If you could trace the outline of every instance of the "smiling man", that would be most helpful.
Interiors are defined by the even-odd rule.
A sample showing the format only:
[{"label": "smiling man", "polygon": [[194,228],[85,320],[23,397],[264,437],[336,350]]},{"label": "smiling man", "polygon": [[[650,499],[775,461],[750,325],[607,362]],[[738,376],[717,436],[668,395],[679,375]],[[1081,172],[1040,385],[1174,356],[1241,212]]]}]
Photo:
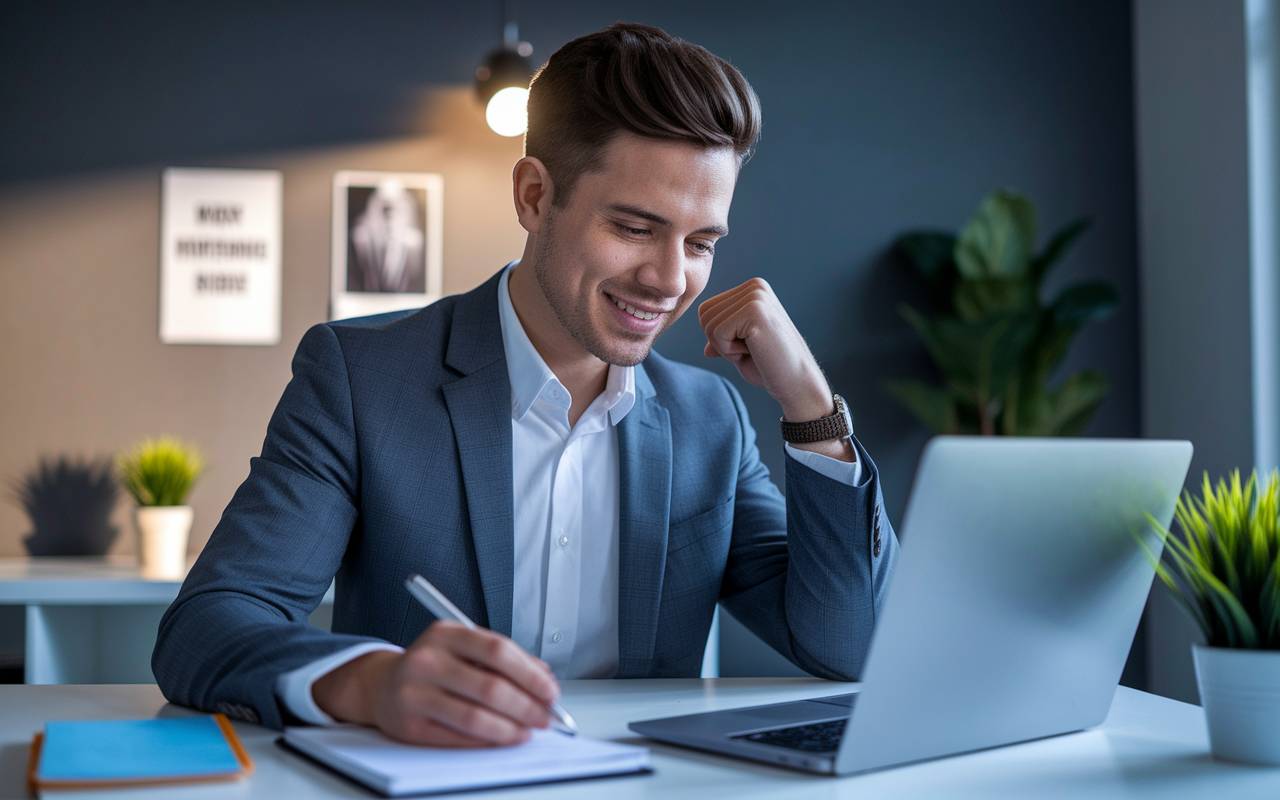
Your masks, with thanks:
[{"label": "smiling man", "polygon": [[[305,335],[263,447],[162,624],[152,667],[169,700],[279,727],[291,719],[320,724],[342,721],[370,724],[403,741],[450,746],[510,745],[549,723],[548,706],[559,696],[558,678],[696,677],[717,602],[797,665],[819,676],[853,680],[860,670],[898,545],[884,515],[875,467],[852,433],[850,417],[768,284],[757,278],[702,303],[697,314],[707,337],[706,356],[731,360],[743,378],[778,400],[787,452],[785,499],[761,464],[743,401],[729,381],[651,352],[657,338],[699,297],[709,278],[718,240],[726,235],[736,178],[760,135],[759,103],[745,79],[727,62],[654,28],[622,23],[563,46],[537,75],[531,87],[526,154],[513,169],[514,209],[528,236],[523,256],[471,293],[444,299],[424,310],[318,325]],[[421,572],[487,631],[432,620],[401,587],[405,576]],[[334,577],[337,589],[332,633],[306,623]]]}]

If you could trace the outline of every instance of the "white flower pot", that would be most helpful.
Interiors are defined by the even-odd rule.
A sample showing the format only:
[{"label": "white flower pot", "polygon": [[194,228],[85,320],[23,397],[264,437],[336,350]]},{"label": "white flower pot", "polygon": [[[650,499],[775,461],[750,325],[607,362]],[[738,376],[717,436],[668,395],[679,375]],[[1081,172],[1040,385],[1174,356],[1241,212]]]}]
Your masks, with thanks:
[{"label": "white flower pot", "polygon": [[1201,702],[1205,711],[1212,753],[1216,758],[1247,763],[1280,766],[1280,651],[1211,647],[1195,645],[1193,651]]},{"label": "white flower pot", "polygon": [[139,558],[141,575],[145,578],[179,580],[185,577],[188,539],[193,520],[193,508],[185,506],[155,506],[137,507],[135,517],[139,535]]}]

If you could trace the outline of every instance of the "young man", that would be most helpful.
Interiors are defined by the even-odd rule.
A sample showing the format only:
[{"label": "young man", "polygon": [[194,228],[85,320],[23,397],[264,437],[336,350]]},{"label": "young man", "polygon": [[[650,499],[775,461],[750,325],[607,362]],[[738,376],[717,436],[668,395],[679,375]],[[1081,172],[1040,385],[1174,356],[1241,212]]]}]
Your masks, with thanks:
[{"label": "young man", "polygon": [[[760,132],[759,102],[743,77],[722,59],[651,27],[621,24],[570,43],[553,56],[531,85],[526,153],[513,171],[515,210],[529,237],[522,257],[479,288],[422,310],[315,326],[299,345],[292,379],[270,424],[264,446],[162,624],[152,667],[169,700],[278,726],[291,717],[321,725],[337,720],[371,724],[404,741],[450,746],[509,745],[545,725],[561,678],[697,676],[717,601],[799,666],[818,675],[849,680],[858,674],[898,545],[882,511],[876,469],[852,434],[848,416],[771,288],[758,278],[704,302],[698,310],[709,357],[722,357],[779,402],[788,452],[785,501],[761,464],[742,400],[728,381],[649,352],[658,336],[693,304],[708,281],[717,240],[726,234],[735,181]],[[420,571],[487,631],[433,620],[403,591],[403,579]],[[337,590],[332,634],[306,624],[335,574]]]}]

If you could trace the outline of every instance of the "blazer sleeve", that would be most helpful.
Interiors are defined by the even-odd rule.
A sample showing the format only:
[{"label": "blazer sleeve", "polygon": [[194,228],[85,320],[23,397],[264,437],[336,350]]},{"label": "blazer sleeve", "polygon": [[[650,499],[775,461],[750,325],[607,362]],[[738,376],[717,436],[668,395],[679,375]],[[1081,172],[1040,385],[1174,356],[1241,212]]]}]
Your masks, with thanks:
[{"label": "blazer sleeve", "polygon": [[740,422],[742,444],[735,498],[733,530],[720,603],[745,626],[803,670],[821,677],[840,680],[858,680],[899,547],[884,510],[877,468],[856,437],[852,442],[862,463],[861,483],[851,486],[821,475],[787,455],[785,502],[758,455],[756,437],[739,393],[726,382]]},{"label": "blazer sleeve", "polygon": [[352,645],[377,639],[326,632],[308,624],[309,615],[319,605],[339,566],[358,518],[359,472],[350,390],[344,358],[333,329],[319,324],[305,335],[292,362],[293,375],[270,421],[261,456],[251,460],[250,475],[238,489],[160,625],[151,665],[160,688],[168,701],[280,728],[285,718],[274,691],[278,675]]}]

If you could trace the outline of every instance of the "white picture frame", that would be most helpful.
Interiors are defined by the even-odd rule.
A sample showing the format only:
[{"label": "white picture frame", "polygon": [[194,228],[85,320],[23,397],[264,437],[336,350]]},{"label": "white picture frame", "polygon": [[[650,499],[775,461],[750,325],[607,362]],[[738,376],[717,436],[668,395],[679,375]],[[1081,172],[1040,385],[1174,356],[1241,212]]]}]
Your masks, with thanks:
[{"label": "white picture frame", "polygon": [[278,345],[281,335],[281,260],[282,175],[279,171],[252,169],[167,168],[161,178],[161,225],[158,335],[161,343],[183,345]]},{"label": "white picture frame", "polygon": [[333,191],[330,321],[423,307],[442,297],[443,270],[442,265],[443,178],[440,174],[343,170],[334,174]]}]

